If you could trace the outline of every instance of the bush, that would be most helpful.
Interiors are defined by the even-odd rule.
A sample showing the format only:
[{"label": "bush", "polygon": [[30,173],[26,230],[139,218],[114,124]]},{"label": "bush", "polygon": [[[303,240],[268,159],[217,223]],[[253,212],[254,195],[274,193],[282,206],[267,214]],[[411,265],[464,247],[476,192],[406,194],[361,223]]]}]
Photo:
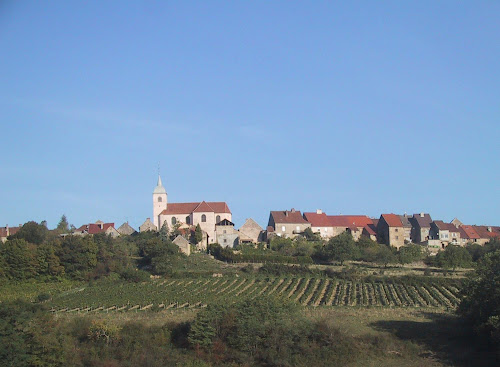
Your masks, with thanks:
[{"label": "bush", "polygon": [[123,280],[137,283],[146,281],[150,279],[150,275],[148,272],[141,270],[130,268],[126,269],[120,273],[120,276]]}]

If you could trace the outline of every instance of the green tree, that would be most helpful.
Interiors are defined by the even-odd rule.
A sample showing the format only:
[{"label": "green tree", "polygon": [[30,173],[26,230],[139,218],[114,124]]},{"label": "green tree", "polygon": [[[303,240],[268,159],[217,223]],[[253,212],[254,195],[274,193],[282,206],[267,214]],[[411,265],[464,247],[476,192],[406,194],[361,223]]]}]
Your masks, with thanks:
[{"label": "green tree", "polygon": [[42,224],[39,224],[33,221],[31,221],[24,224],[15,235],[10,236],[9,238],[14,239],[23,239],[30,243],[36,244],[40,244],[44,242],[47,236],[48,231],[47,227]]},{"label": "green tree", "polygon": [[385,266],[383,267],[388,267],[388,264],[395,263],[397,260],[397,258],[393,251],[389,246],[381,244],[380,243],[374,256],[375,263],[376,262]]},{"label": "green tree", "polygon": [[5,273],[8,278],[21,280],[31,278],[37,275],[37,264],[35,256],[36,247],[23,239],[13,239],[8,241],[0,247],[0,256],[3,260],[5,268]]},{"label": "green tree", "polygon": [[351,234],[347,232],[343,232],[343,233],[330,239],[326,245],[324,249],[325,256],[328,261],[336,261],[343,265],[345,261],[354,259],[357,255],[357,248],[355,247],[355,243]]},{"label": "green tree", "polygon": [[197,224],[195,229],[194,238],[195,244],[197,244],[201,242],[203,238],[203,235],[202,230],[200,224]]},{"label": "green tree", "polygon": [[162,241],[167,241],[169,238],[169,229],[166,221],[164,221],[159,232],[159,236]]},{"label": "green tree", "polygon": [[318,233],[314,233],[310,227],[309,227],[305,229],[304,233],[304,237],[309,241],[320,241],[321,239],[320,234]]},{"label": "green tree", "polygon": [[399,249],[398,254],[399,262],[404,265],[405,264],[414,263],[412,262],[418,261],[422,259],[422,248],[420,245],[412,244],[407,244]]},{"label": "green tree", "polygon": [[69,224],[67,220],[67,217],[63,214],[56,228],[57,231],[61,233],[69,233]]},{"label": "green tree", "polygon": [[37,271],[38,275],[44,275],[57,276],[64,275],[64,267],[61,265],[59,257],[55,253],[55,249],[52,245],[48,244],[42,244],[36,249]]},{"label": "green tree", "polygon": [[451,244],[446,247],[444,251],[439,252],[436,256],[436,261],[439,266],[446,269],[453,269],[454,272],[457,267],[467,267],[471,265],[472,260],[471,256],[466,248],[456,245]]},{"label": "green tree", "polygon": [[462,292],[463,298],[458,308],[458,312],[470,321],[475,331],[479,334],[485,335],[489,337],[496,343],[499,357],[500,357],[500,249],[494,252],[487,254],[479,263],[475,271],[470,273],[464,284]]},{"label": "green tree", "polygon": [[97,264],[97,255],[99,251],[98,245],[94,241],[93,237],[89,236],[82,237],[76,236],[66,236],[62,242],[60,247],[56,253],[65,269],[65,273],[76,278],[82,278],[85,274],[94,269]]}]

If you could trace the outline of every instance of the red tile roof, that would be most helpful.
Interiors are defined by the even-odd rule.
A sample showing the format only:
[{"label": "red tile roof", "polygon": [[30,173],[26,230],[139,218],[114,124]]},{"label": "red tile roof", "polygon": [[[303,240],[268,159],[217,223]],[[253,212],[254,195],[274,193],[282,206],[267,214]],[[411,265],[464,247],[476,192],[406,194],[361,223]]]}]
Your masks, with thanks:
[{"label": "red tile roof", "polygon": [[102,230],[99,224],[95,223],[90,223],[86,225],[83,225],[77,229],[75,230],[78,232],[82,232],[86,231],[89,234],[96,234],[105,232],[108,228],[113,227],[114,229],[114,223],[103,223],[102,226]]},{"label": "red tile roof", "polygon": [[392,214],[383,214],[382,213],[381,218],[383,218],[390,228],[391,227],[403,227],[401,220],[398,215]]},{"label": "red tile roof", "polygon": [[331,226],[330,221],[327,215],[324,213],[319,214],[315,212],[305,212],[303,216],[304,216],[305,220],[309,222],[313,227],[329,227]]},{"label": "red tile roof", "polygon": [[369,224],[365,226],[364,227],[364,231],[366,231],[369,235],[373,235],[376,236],[377,232],[376,233],[376,228],[374,224]]},{"label": "red tile roof", "polygon": [[360,215],[340,215],[336,216],[328,216],[329,222],[330,222],[330,226],[335,227],[363,227],[369,224],[373,224],[373,221],[369,217]]},{"label": "red tile roof", "polygon": [[476,232],[480,237],[481,238],[491,238],[500,237],[500,231],[498,227],[488,226],[473,226],[473,227]]},{"label": "red tile roof", "polygon": [[280,223],[308,223],[302,216],[300,211],[296,211],[292,210],[294,211],[271,211],[271,216],[273,217],[274,221],[275,224]]},{"label": "red tile roof", "polygon": [[188,214],[195,212],[204,212],[227,213],[231,213],[228,206],[226,202],[204,202],[182,203],[168,203],[167,208],[160,213],[163,215]]},{"label": "red tile roof", "polygon": [[474,226],[467,225],[463,225],[459,228],[461,229],[460,234],[461,232],[461,238],[470,239],[479,239],[480,237],[473,227]]}]

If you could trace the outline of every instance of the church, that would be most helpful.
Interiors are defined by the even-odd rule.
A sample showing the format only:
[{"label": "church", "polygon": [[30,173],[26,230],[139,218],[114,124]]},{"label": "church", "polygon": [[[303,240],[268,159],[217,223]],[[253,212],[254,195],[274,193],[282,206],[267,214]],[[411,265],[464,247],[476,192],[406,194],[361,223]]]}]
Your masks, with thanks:
[{"label": "church", "polygon": [[159,230],[165,222],[170,230],[177,224],[192,226],[200,225],[201,229],[207,234],[207,243],[213,243],[217,242],[216,233],[216,225],[224,220],[232,221],[232,214],[226,202],[208,202],[204,201],[200,202],[182,203],[168,203],[168,197],[159,174],[158,181],[153,193],[153,223]]}]

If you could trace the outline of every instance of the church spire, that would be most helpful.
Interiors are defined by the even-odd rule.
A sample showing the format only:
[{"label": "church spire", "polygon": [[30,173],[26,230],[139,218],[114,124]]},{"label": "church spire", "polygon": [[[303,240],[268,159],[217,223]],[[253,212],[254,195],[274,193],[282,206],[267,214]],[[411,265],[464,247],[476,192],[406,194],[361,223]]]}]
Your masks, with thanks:
[{"label": "church spire", "polygon": [[153,193],[156,194],[166,194],[166,191],[162,184],[162,182],[160,174],[158,174],[158,178],[157,185],[155,188]]}]

